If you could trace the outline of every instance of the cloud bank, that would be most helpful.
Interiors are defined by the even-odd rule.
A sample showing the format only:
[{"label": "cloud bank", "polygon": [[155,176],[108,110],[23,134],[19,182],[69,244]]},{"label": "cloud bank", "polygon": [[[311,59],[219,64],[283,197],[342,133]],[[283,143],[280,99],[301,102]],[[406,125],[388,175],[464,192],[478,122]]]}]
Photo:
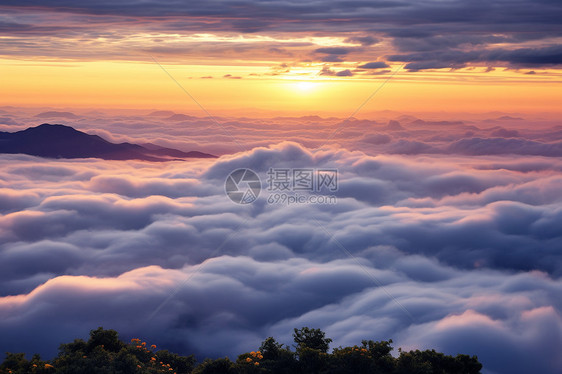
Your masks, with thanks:
[{"label": "cloud bank", "polygon": [[[28,2],[4,1],[1,6],[0,32],[4,37],[0,43],[3,55],[18,58],[35,57],[52,58],[55,50],[57,58],[80,60],[148,60],[147,55],[159,55],[165,58],[193,58],[193,60],[231,56],[246,60],[269,58],[273,52],[282,61],[302,62],[308,60],[339,63],[345,61],[363,65],[376,59],[406,63],[409,71],[470,66],[501,66],[513,68],[560,68],[562,61],[560,42],[562,7],[558,1],[540,0],[469,2],[458,0],[405,2],[400,0],[343,2],[334,0],[318,2],[268,1],[247,0],[235,3],[227,1],[189,2],[161,1],[125,1],[79,3],[57,0]],[[77,43],[88,43],[88,49],[76,48]],[[321,39],[308,38],[312,34]]]},{"label": "cloud bank", "polygon": [[[159,163],[86,160],[49,160],[20,155],[0,156],[0,319],[1,349],[53,355],[58,344],[86,334],[98,326],[117,329],[127,338],[137,336],[178,352],[208,356],[234,355],[255,348],[265,338],[272,335],[289,344],[291,328],[305,325],[324,329],[334,340],[334,346],[356,343],[360,339],[392,339],[403,348],[435,348],[451,354],[462,353],[478,355],[488,373],[559,373],[562,367],[557,347],[562,346],[561,218],[562,163],[556,156],[556,147],[536,145],[555,143],[552,126],[547,124],[532,131],[514,124],[522,120],[504,118],[481,122],[425,120],[404,117],[378,123],[352,121],[340,131],[350,135],[349,150],[329,144],[316,149],[289,140],[269,146],[252,145],[252,149],[213,160]],[[252,168],[265,181],[269,167],[338,168],[339,176],[338,202],[332,205],[271,205],[266,202],[267,190],[252,205],[236,205],[225,196],[223,184],[228,173],[240,167]],[[146,136],[160,120],[146,120],[133,137]],[[306,142],[307,125],[322,123],[324,119],[286,119],[303,124]],[[380,135],[360,133],[371,125]],[[126,129],[130,118],[122,117],[119,123]],[[25,117],[11,116],[14,121],[23,125]],[[254,122],[245,120],[248,133]],[[85,127],[87,117],[76,121]],[[203,135],[194,139],[203,145]]]}]

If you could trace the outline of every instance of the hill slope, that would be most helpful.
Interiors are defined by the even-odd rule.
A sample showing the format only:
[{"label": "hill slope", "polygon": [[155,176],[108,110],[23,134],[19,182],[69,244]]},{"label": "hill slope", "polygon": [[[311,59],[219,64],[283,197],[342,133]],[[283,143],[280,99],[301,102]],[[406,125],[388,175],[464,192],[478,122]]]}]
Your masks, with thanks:
[{"label": "hill slope", "polygon": [[99,158],[109,160],[129,160],[164,161],[174,159],[197,158],[213,158],[217,156],[195,151],[187,152],[158,146],[152,144],[145,146],[129,143],[112,143],[96,135],[90,135],[68,126],[60,125],[42,124],[42,125],[15,132],[0,132],[0,153],[7,153],[11,154],[20,153],[49,158]]}]

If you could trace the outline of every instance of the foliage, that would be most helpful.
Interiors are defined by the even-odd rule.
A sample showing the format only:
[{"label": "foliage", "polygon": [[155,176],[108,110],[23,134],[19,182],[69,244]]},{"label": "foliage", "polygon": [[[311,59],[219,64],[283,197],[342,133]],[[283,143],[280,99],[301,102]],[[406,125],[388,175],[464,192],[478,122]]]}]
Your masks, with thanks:
[{"label": "foliage", "polygon": [[325,353],[329,350],[329,345],[333,340],[325,337],[325,333],[319,329],[313,329],[306,327],[299,329],[294,329],[293,337],[295,342],[297,346],[297,350],[305,348],[305,347],[313,350],[317,350],[321,352]]},{"label": "foliage", "polygon": [[459,354],[455,357],[445,355],[434,350],[427,350],[423,351],[417,350],[416,351],[404,352],[401,351],[396,363],[396,374],[436,374],[447,373],[470,374],[476,374],[480,372],[482,365],[478,361],[476,356],[471,356]]},{"label": "foliage", "polygon": [[115,330],[105,330],[101,327],[90,332],[90,339],[86,342],[80,339],[75,340],[71,343],[63,344],[59,347],[59,353],[52,361],[42,361],[38,355],[33,356],[32,361],[27,361],[23,353],[16,354],[8,353],[4,361],[0,366],[0,373],[13,374],[42,373],[55,374],[74,374],[78,373],[91,374],[147,374],[166,373],[187,374],[192,372],[196,359],[192,356],[185,357],[163,350],[158,352],[155,345],[148,346],[139,339],[132,339],[128,345],[120,340]]},{"label": "foliage", "polygon": [[236,373],[233,363],[227,358],[222,358],[214,360],[207,359],[193,370],[193,374],[232,374]]},{"label": "foliage", "polygon": [[234,363],[229,358],[207,359],[195,367],[195,356],[181,356],[165,350],[157,350],[155,345],[150,346],[139,339],[132,339],[130,343],[125,343],[119,339],[117,331],[105,330],[101,327],[91,331],[88,341],[78,339],[60,346],[59,353],[53,360],[44,361],[36,354],[28,361],[23,353],[8,353],[0,366],[0,374],[73,374],[77,373],[94,374],[155,374],[159,373],[178,374],[357,374],[365,373],[376,374],[479,374],[482,367],[476,356],[470,356],[462,354],[455,356],[446,355],[432,350],[403,352],[399,349],[398,357],[392,356],[392,341],[379,341],[365,340],[359,345],[335,348],[328,354],[329,344],[333,341],[326,337],[323,331],[306,327],[294,330],[295,352],[285,345],[278,343],[272,336],[265,339],[258,350],[241,354]]}]

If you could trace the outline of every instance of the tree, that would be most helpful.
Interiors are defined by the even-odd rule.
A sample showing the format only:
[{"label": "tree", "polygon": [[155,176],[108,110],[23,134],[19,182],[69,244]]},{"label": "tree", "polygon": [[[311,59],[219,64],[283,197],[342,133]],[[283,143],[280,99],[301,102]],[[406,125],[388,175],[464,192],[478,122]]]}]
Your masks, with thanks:
[{"label": "tree", "polygon": [[207,359],[193,370],[193,374],[235,374],[234,364],[226,357],[224,358],[213,360]]},{"label": "tree", "polygon": [[455,357],[431,350],[420,351],[419,349],[414,351],[406,352],[401,351],[399,356],[396,362],[397,374],[462,374],[478,374],[482,368],[476,356],[458,355]]},{"label": "tree", "polygon": [[294,352],[290,350],[290,348],[279,343],[272,337],[270,337],[263,341],[259,349],[263,357],[260,363],[260,367],[268,373],[281,374],[294,374],[299,372],[299,363]]},{"label": "tree", "polygon": [[477,355],[470,356],[463,354],[458,354],[455,358],[456,367],[461,368],[456,372],[466,374],[478,374],[483,367],[483,366],[478,360]]},{"label": "tree", "polygon": [[387,341],[380,341],[376,342],[372,340],[362,340],[362,347],[368,351],[371,358],[373,362],[372,373],[384,373],[393,372],[395,365],[395,360],[391,353],[393,349],[391,345],[393,341],[391,339]]},{"label": "tree", "polygon": [[317,374],[326,372],[329,367],[329,360],[330,356],[325,352],[323,352],[317,349],[313,349],[306,346],[302,346],[302,347],[298,349],[298,365],[300,368],[300,372],[306,374]]},{"label": "tree", "polygon": [[283,348],[283,344],[279,343],[272,337],[268,337],[267,339],[263,341],[261,345],[259,351],[263,354],[264,359],[269,360],[276,360],[279,356],[280,352]]},{"label": "tree", "polygon": [[329,372],[335,374],[373,373],[374,362],[372,357],[367,349],[363,347],[353,346],[354,347],[335,348],[330,358],[330,368]]},{"label": "tree", "polygon": [[183,356],[169,352],[168,350],[161,350],[157,352],[156,351],[155,356],[158,362],[163,362],[167,364],[174,368],[178,374],[187,374],[191,373],[195,364],[196,360],[193,355],[187,356]]},{"label": "tree", "polygon": [[234,363],[229,358],[207,359],[194,368],[196,361],[194,356],[182,356],[163,350],[157,351],[155,346],[135,338],[129,343],[121,342],[116,331],[99,328],[90,332],[89,341],[78,339],[66,344],[61,344],[58,355],[53,361],[43,361],[35,354],[29,362],[23,353],[7,353],[4,360],[0,365],[0,374],[179,374],[359,374],[363,373],[376,374],[479,374],[482,366],[477,357],[460,354],[452,356],[431,350],[406,352],[399,350],[399,358],[391,356],[392,340],[386,341],[363,340],[360,345],[334,348],[332,353],[328,353],[329,345],[332,341],[319,329],[313,329],[306,327],[295,329],[293,334],[296,350],[279,343],[272,337],[265,339],[258,350],[240,354]]},{"label": "tree", "polygon": [[302,349],[305,347],[325,353],[329,350],[329,345],[333,340],[325,337],[325,333],[319,329],[310,328],[306,327],[303,327],[300,329],[295,328],[293,335],[295,344],[296,342],[297,351]]},{"label": "tree", "polygon": [[71,355],[78,352],[85,352],[86,350],[87,345],[85,341],[81,339],[76,339],[71,343],[61,344],[59,347],[59,356]]},{"label": "tree", "polygon": [[98,329],[90,331],[90,338],[87,343],[86,350],[88,352],[90,352],[99,346],[103,347],[106,351],[115,353],[119,351],[126,346],[121,340],[120,342],[117,331],[109,329],[110,330],[105,330],[101,327],[98,327]]},{"label": "tree", "polygon": [[156,345],[149,346],[139,339],[131,339],[131,343],[127,344],[121,341],[116,331],[99,328],[90,332],[90,339],[86,342],[79,340],[66,344],[62,344],[59,349],[59,354],[52,363],[53,369],[58,374],[73,374],[77,373],[90,374],[146,374],[167,373],[190,374],[196,359],[192,356],[181,356],[165,351],[156,351]]},{"label": "tree", "polygon": [[3,371],[10,372],[17,374],[22,373],[26,373],[30,369],[30,365],[29,361],[25,357],[25,353],[13,353],[7,352],[6,357],[0,368]]}]

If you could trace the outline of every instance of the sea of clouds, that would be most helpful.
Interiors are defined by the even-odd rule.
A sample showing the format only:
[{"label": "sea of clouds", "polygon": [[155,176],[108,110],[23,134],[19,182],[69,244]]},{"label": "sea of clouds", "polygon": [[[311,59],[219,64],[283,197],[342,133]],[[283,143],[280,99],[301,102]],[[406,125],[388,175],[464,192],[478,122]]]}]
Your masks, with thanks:
[{"label": "sea of clouds", "polygon": [[[219,119],[221,127],[206,119],[165,112],[152,115],[91,113],[44,115],[6,107],[0,114],[1,131],[13,131],[44,122],[63,123],[114,141],[147,142],[222,155],[219,159],[163,162],[43,159],[25,155],[0,155],[0,351],[54,354],[59,343],[85,336],[97,326],[117,329],[124,338],[138,337],[173,351],[215,357],[255,350],[268,335],[290,344],[292,327],[321,327],[334,341],[333,346],[356,344],[362,339],[394,339],[394,345],[405,349],[432,348],[451,354],[477,354],[487,373],[559,373],[562,369],[562,254],[562,126],[550,120],[502,116],[465,120],[422,119],[388,113],[375,120],[317,118]],[[224,193],[224,182],[229,173],[238,168],[251,168],[265,181],[268,168],[336,168],[338,176],[337,204],[268,204],[265,188],[256,202],[246,205],[233,204]],[[237,144],[225,132],[225,128],[236,137]]]}]

